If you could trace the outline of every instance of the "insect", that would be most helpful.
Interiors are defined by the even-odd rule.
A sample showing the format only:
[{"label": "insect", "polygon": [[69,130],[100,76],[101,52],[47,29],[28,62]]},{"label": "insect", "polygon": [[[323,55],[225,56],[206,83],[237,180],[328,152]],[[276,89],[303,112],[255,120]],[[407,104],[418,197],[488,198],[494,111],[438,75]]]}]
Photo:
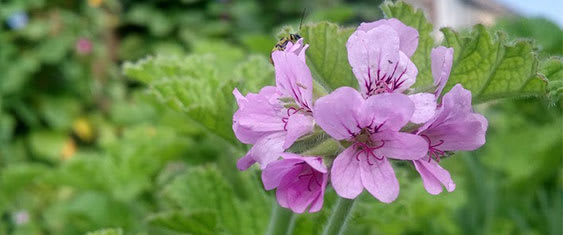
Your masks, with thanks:
[{"label": "insect", "polygon": [[[294,43],[298,41],[298,40],[302,38],[299,34],[296,33],[292,33],[285,37],[283,37],[277,42],[272,50],[272,52],[277,51],[281,51],[285,50],[288,43],[290,42]],[[300,31],[305,13],[306,9],[304,9],[302,13],[298,31]],[[270,61],[273,65],[273,61],[270,56]]]}]

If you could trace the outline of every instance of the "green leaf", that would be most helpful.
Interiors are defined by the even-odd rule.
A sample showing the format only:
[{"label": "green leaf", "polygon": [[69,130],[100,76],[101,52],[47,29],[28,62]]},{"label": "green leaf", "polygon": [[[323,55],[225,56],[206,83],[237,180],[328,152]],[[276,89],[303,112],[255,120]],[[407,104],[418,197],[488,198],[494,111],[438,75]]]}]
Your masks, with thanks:
[{"label": "green leaf", "polygon": [[548,86],[549,96],[555,99],[563,93],[563,59],[560,57],[553,57],[548,59],[547,59],[540,64],[540,73],[549,81]]},{"label": "green leaf", "polygon": [[[447,91],[456,84],[461,84],[467,89],[472,90],[474,103],[479,103],[495,99],[504,98],[545,95],[548,81],[538,71],[538,60],[532,42],[521,40],[510,42],[503,33],[491,33],[481,25],[476,25],[472,32],[466,35],[458,33],[449,28],[440,29],[444,35],[443,45],[454,48],[454,60],[450,77],[444,91]],[[396,18],[419,31],[419,44],[417,50],[411,59],[416,65],[419,71],[415,88],[426,88],[432,85],[431,62],[430,53],[435,43],[431,35],[433,27],[428,21],[422,12],[403,2],[385,2],[381,7],[387,18]]]},{"label": "green leaf", "polygon": [[403,2],[398,2],[394,3],[387,1],[381,5],[381,8],[384,13],[386,18],[396,18],[405,24],[414,28],[419,32],[418,47],[411,59],[418,69],[417,80],[413,87],[427,87],[433,84],[433,80],[431,70],[431,66],[430,53],[435,43],[431,35],[433,28],[432,24],[427,19],[424,14],[424,12],[409,5]]},{"label": "green leaf", "polygon": [[248,92],[256,92],[260,90],[263,86],[269,85],[273,85],[274,81],[274,71],[273,67],[265,57],[256,55],[255,56],[251,56],[246,60],[238,65],[235,70],[234,73],[238,84],[237,87],[241,87],[240,91],[244,94]]},{"label": "green leaf", "polygon": [[152,225],[165,228],[179,232],[200,235],[212,234],[216,234],[217,220],[217,215],[212,211],[202,210],[189,212],[187,211],[176,210],[172,211],[164,212],[148,217],[148,222]]},{"label": "green leaf", "polygon": [[354,30],[353,28],[341,28],[336,24],[325,22],[303,25],[300,34],[304,38],[304,42],[310,46],[306,53],[307,63],[313,75],[314,79],[324,87],[328,92],[342,86],[357,87],[357,81],[353,74],[350,66],[348,62],[346,44],[348,38]]},{"label": "green leaf", "polygon": [[107,229],[103,229],[91,232],[86,233],[86,235],[122,235],[123,233],[122,229],[118,228],[109,228]]},{"label": "green leaf", "polygon": [[162,103],[176,110],[185,114],[215,134],[234,143],[238,143],[231,130],[232,121],[230,117],[233,113],[234,99],[231,94],[234,87],[234,81],[232,76],[221,76],[216,68],[223,62],[211,54],[205,55],[196,55],[184,57],[166,56],[149,57],[134,64],[128,62],[124,66],[124,71],[126,75],[149,85],[151,93]]},{"label": "green leaf", "polygon": [[[225,231],[229,234],[263,234],[266,229],[268,218],[263,216],[269,213],[270,202],[256,180],[251,181],[247,178],[239,182],[231,183],[220,173],[217,167],[212,166],[189,168],[184,174],[179,176],[163,189],[161,194],[164,203],[169,203],[171,208],[189,212],[202,211],[211,211],[217,214],[217,231]],[[245,200],[237,196],[232,185],[246,189],[244,192],[251,194]],[[245,188],[250,185],[251,187]]]},{"label": "green leaf", "polygon": [[507,42],[505,35],[501,33],[491,34],[483,25],[476,25],[470,35],[465,36],[448,28],[441,29],[445,36],[444,45],[454,48],[454,60],[450,77],[445,89],[446,91],[459,82],[467,89],[472,90],[474,103],[479,103],[494,99],[502,98],[545,95],[547,82],[537,75],[538,60],[531,42],[520,40],[513,43]]}]

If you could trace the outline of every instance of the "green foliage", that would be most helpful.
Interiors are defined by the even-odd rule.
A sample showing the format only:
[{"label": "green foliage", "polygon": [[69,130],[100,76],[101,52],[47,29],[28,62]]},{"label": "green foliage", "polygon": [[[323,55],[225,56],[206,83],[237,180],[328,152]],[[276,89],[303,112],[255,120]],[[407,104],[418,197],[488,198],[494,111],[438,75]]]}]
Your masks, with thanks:
[{"label": "green foliage", "polygon": [[546,94],[546,86],[548,81],[542,80],[537,71],[538,60],[529,41],[518,41],[511,45],[507,43],[504,34],[497,33],[494,37],[483,26],[479,25],[474,28],[471,36],[463,36],[447,28],[442,30],[445,36],[445,45],[454,48],[454,61],[450,78],[445,89],[447,90],[457,83],[463,84],[465,88],[471,90],[473,94],[473,98],[476,103],[483,102],[491,99],[534,95],[538,96]]},{"label": "green foliage", "polygon": [[342,86],[349,86],[356,87],[357,82],[348,63],[346,47],[346,42],[353,31],[352,27],[341,29],[338,25],[326,22],[304,25],[301,31],[301,35],[310,46],[306,54],[307,62],[315,80],[321,84],[328,92]]},{"label": "green foliage", "polygon": [[[191,212],[187,214],[178,212],[159,218],[158,225],[184,232],[196,229],[204,234],[211,232],[222,231],[227,234],[263,234],[268,223],[268,218],[261,216],[269,213],[270,201],[260,188],[259,183],[247,175],[238,179],[237,186],[242,187],[250,194],[246,199],[238,197],[233,187],[220,173],[216,167],[209,166],[205,167],[189,168],[184,174],[179,176],[162,190],[162,198],[173,208]],[[177,220],[181,221],[181,227],[171,227],[171,223]],[[203,230],[204,226],[208,230]],[[216,230],[212,229],[217,226]]]},{"label": "green foliage", "polygon": [[85,234],[87,235],[122,235],[123,233],[124,232],[120,229],[101,229],[103,230],[98,230],[93,232],[89,232]]},{"label": "green foliage", "polygon": [[[470,33],[466,34],[456,32],[448,27],[441,30],[444,35],[443,45],[454,48],[454,59],[450,77],[444,91],[448,90],[456,84],[460,83],[466,88],[472,91],[474,102],[479,103],[495,99],[528,96],[545,96],[548,92],[546,88],[549,82],[538,70],[538,58],[531,42],[526,40],[509,41],[504,33],[491,33],[481,25],[477,25]],[[425,88],[431,85],[432,80],[430,66],[430,52],[434,42],[430,35],[432,27],[421,12],[402,2],[396,3],[387,2],[381,6],[387,17],[397,18],[406,24],[417,29],[420,35],[419,46],[412,59],[419,70],[419,74],[415,87]]]},{"label": "green foliage", "polygon": [[206,235],[207,234],[214,234],[217,229],[217,214],[211,211],[207,211],[203,210],[203,211],[188,212],[184,211],[175,211],[163,212],[152,216],[148,218],[149,223],[156,226],[162,227],[179,232],[183,233],[198,234]]},{"label": "green foliage", "polygon": [[[159,101],[180,112],[186,113],[189,117],[219,136],[234,143],[237,143],[230,129],[231,121],[227,117],[232,113],[234,102],[230,93],[234,88],[233,78],[222,77],[214,66],[217,62],[214,56],[208,55],[195,55],[182,58],[161,56],[155,58],[149,57],[135,64],[125,64],[124,71],[127,76],[134,78],[151,86],[151,92]],[[213,97],[209,94],[215,94]]]},{"label": "green foliage", "polygon": [[494,27],[495,28],[507,32],[509,37],[518,38],[534,38],[541,50],[540,53],[550,55],[561,55],[563,52],[563,30],[555,23],[543,18],[510,17],[499,21]]}]

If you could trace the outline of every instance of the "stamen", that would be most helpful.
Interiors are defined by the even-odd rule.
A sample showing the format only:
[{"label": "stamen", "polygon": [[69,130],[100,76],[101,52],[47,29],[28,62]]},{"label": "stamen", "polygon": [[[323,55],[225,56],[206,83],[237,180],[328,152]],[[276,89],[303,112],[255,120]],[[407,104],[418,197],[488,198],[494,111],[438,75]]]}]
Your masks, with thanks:
[{"label": "stamen", "polygon": [[428,161],[430,163],[434,156],[434,160],[435,158],[438,163],[440,161],[440,157],[444,156],[445,154],[445,152],[436,148],[436,147],[441,145],[445,142],[443,140],[439,140],[439,143],[434,145],[432,145],[431,140],[428,136],[424,135],[419,135],[421,136],[426,139],[426,140],[428,143],[428,154],[427,154],[429,158]]}]

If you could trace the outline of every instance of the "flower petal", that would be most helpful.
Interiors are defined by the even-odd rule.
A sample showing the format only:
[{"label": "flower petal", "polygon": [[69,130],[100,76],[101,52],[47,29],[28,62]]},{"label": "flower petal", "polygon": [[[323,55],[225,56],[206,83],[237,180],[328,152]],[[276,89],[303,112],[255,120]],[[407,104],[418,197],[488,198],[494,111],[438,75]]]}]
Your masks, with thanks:
[{"label": "flower petal", "polygon": [[414,160],[419,159],[425,156],[428,150],[428,144],[425,139],[418,135],[401,132],[389,131],[384,131],[371,135],[372,140],[378,142],[383,142],[381,148],[375,150],[375,155],[390,158],[405,160]]},{"label": "flower petal", "polygon": [[468,114],[467,119],[456,121],[452,121],[446,122],[441,125],[434,127],[423,132],[421,134],[428,136],[431,140],[433,144],[442,141],[444,143],[436,147],[439,149],[445,151],[451,151],[464,150],[469,151],[474,150],[482,146],[485,142],[485,132],[481,119],[476,118],[475,114]]},{"label": "flower petal", "polygon": [[322,173],[327,173],[327,169],[325,165],[324,165],[321,157],[313,156],[303,156],[292,153],[283,153],[282,152],[281,157],[285,159],[298,159],[304,161],[311,167],[315,170]]},{"label": "flower petal", "polygon": [[388,160],[385,157],[381,160],[377,160],[371,161],[371,166],[364,157],[360,157],[361,160],[360,167],[362,185],[376,198],[382,202],[387,203],[394,201],[397,197],[399,193],[399,184],[392,167]]},{"label": "flower petal", "polygon": [[294,174],[294,170],[284,176],[276,192],[276,196],[281,198],[286,204],[286,208],[290,209],[296,213],[303,213],[318,197],[321,191],[322,184],[320,185],[315,182],[315,179],[311,179],[310,177],[316,177],[303,175],[304,171],[308,172],[310,167],[303,165],[303,169],[299,167],[294,168],[299,170],[299,174]]},{"label": "flower petal", "polygon": [[414,104],[415,109],[413,114],[410,120],[411,122],[419,124],[424,123],[431,119],[435,115],[437,105],[435,96],[430,93],[417,93],[412,95],[409,95],[409,97]]},{"label": "flower petal", "polygon": [[331,171],[331,183],[333,187],[338,195],[345,198],[352,199],[356,198],[363,190],[362,181],[361,181],[359,161],[356,159],[355,154],[357,150],[352,146],[350,146],[345,150],[337,156],[333,163]]},{"label": "flower petal", "polygon": [[361,108],[360,113],[361,123],[360,121],[360,126],[374,128],[382,124],[379,130],[390,130],[399,131],[411,118],[414,111],[414,104],[408,96],[396,93],[385,93],[369,97]]},{"label": "flower petal", "polygon": [[239,108],[233,116],[233,130],[237,138],[242,142],[248,144],[253,144],[260,138],[273,132],[282,131],[284,130],[284,124],[282,121],[281,112],[282,106],[278,103],[273,102],[280,96],[276,92],[275,87],[267,86],[262,89],[259,94],[248,93],[246,97],[242,97],[238,89],[233,92],[239,104]]},{"label": "flower petal", "polygon": [[330,94],[318,99],[315,104],[313,115],[317,124],[327,133],[334,138],[338,140],[348,139],[361,131],[359,124],[359,110],[365,101],[360,94],[355,89],[348,87],[342,87],[337,89]]},{"label": "flower petal", "polygon": [[312,96],[313,86],[311,73],[306,63],[300,59],[297,54],[290,53],[283,51],[276,51],[272,53],[272,59],[274,63],[276,79],[276,85],[281,92],[286,96],[294,98],[297,104],[306,109],[311,111],[312,103]]},{"label": "flower petal", "polygon": [[435,96],[438,97],[441,93],[448,80],[450,74],[453,61],[453,48],[448,48],[441,46],[436,48],[432,49],[431,54],[431,68],[434,80],[434,86],[436,86]]},{"label": "flower petal", "polygon": [[286,129],[287,129],[287,133],[283,147],[285,149],[289,148],[296,140],[304,135],[309,133],[313,131],[314,121],[313,117],[308,115],[304,115],[300,113],[295,113],[288,118]]},{"label": "flower petal", "polygon": [[249,151],[246,156],[239,160],[237,167],[241,170],[246,170],[249,166],[253,164],[252,159],[260,164],[262,169],[266,167],[270,163],[278,159],[280,155],[284,150],[282,147],[284,142],[285,136],[285,132],[277,132],[260,138]]},{"label": "flower petal", "polygon": [[394,92],[401,93],[409,88],[416,82],[416,78],[418,71],[415,64],[402,52],[400,52],[400,57],[399,62],[396,66],[391,73],[387,73],[386,79],[384,80],[387,85],[389,92]]},{"label": "flower petal", "polygon": [[428,161],[426,157],[426,159],[418,160],[413,161],[416,169],[420,174],[423,181],[424,186],[428,193],[436,195],[442,192],[442,185],[444,185],[447,191],[450,192],[454,191],[456,186],[452,180],[450,175],[448,171],[439,166],[437,162],[433,160]]},{"label": "flower petal", "polygon": [[362,93],[367,96],[372,95],[377,87],[376,82],[382,79],[386,75],[391,75],[400,58],[399,47],[399,37],[396,31],[388,25],[383,25],[368,31],[356,30],[349,38],[347,42],[348,60],[359,83]]},{"label": "flower petal", "polygon": [[[276,191],[276,198],[280,206],[284,207],[285,208],[289,208],[289,204],[290,200],[292,200],[289,196],[286,189],[287,189],[289,184],[292,184],[295,179],[298,179],[298,175],[300,174],[302,170],[301,167],[296,167],[294,168],[293,168],[288,172],[284,176],[280,182]],[[283,186],[282,190],[280,190],[282,184]]]},{"label": "flower petal", "polygon": [[320,191],[318,196],[317,197],[311,204],[309,211],[311,213],[320,211],[321,207],[322,208],[324,200],[324,195],[326,188],[326,187],[328,180],[328,174],[323,174],[321,180],[321,191]]},{"label": "flower petal", "polygon": [[256,163],[256,161],[252,156],[247,154],[247,155],[244,156],[237,161],[237,168],[242,171],[247,169],[251,166]]},{"label": "flower petal", "polygon": [[290,40],[286,46],[286,48],[285,52],[289,52],[293,53],[297,55],[301,61],[305,62],[305,53],[306,49],[310,46],[307,44],[303,44],[303,38],[300,38],[294,45]]},{"label": "flower petal", "polygon": [[404,53],[409,57],[413,55],[417,48],[419,35],[416,29],[411,27],[407,26],[397,19],[393,18],[389,19],[384,19],[373,22],[365,23],[361,23],[357,30],[368,31],[381,25],[386,25],[390,26],[398,33],[400,40],[400,50]]},{"label": "flower petal", "polygon": [[263,184],[266,190],[271,190],[277,187],[280,183],[282,179],[288,172],[294,168],[295,164],[299,163],[304,161],[298,159],[282,159],[273,162],[267,165],[263,170],[261,175]]},{"label": "flower petal", "polygon": [[430,128],[434,128],[441,125],[446,122],[466,119],[472,112],[471,99],[471,92],[465,89],[459,84],[457,84],[447,93],[442,97],[442,103],[441,107],[437,110],[435,116],[421,127],[419,128],[418,133],[421,133]]}]

